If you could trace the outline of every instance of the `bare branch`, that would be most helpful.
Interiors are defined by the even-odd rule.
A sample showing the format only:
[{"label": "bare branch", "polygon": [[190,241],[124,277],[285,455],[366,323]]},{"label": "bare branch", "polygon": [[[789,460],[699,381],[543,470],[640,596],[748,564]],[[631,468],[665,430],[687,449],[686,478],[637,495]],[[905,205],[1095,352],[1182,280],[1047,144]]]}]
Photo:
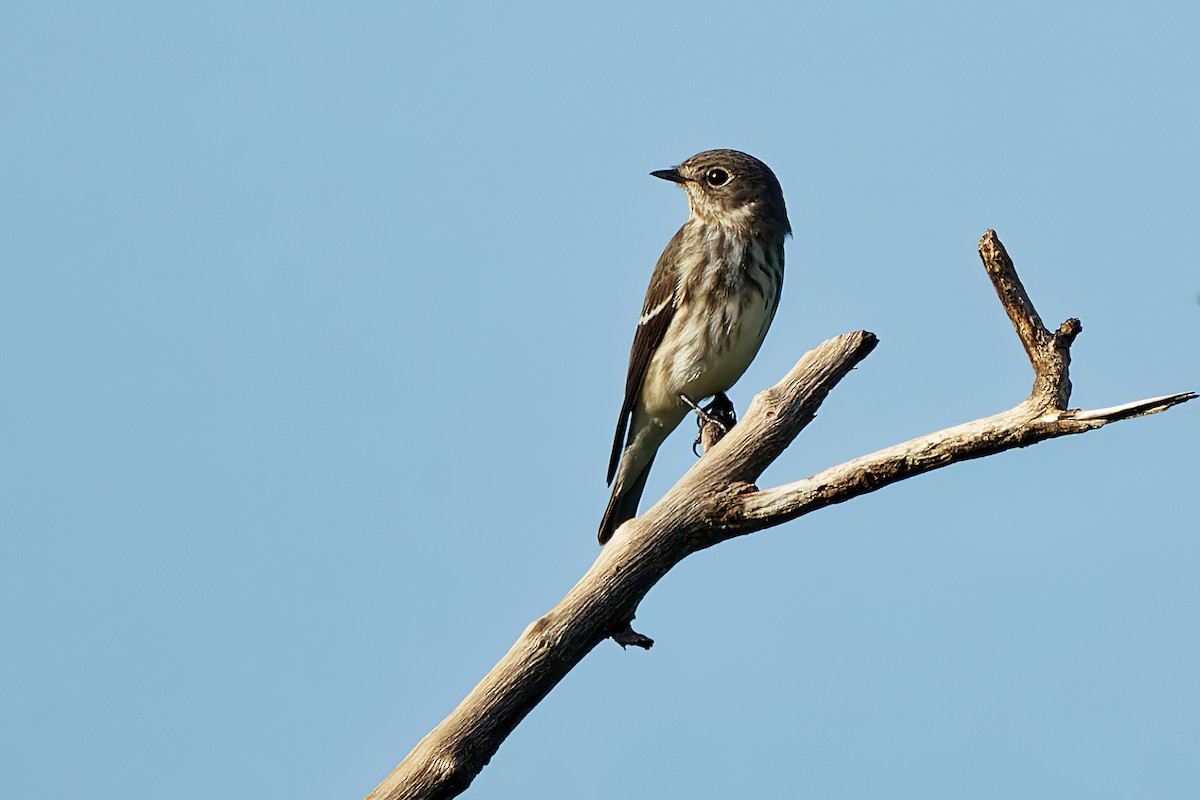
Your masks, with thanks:
[{"label": "bare branch", "polygon": [[1053,335],[1047,330],[1018,277],[1011,259],[994,230],[989,229],[980,240],[978,250],[983,263],[1004,308],[1017,332],[1035,373],[1035,380],[1030,400],[1064,410],[1070,398],[1071,386],[1068,376],[1070,357],[1069,349],[1082,329],[1080,321],[1074,318],[1066,320]]},{"label": "bare branch", "polygon": [[999,298],[1021,340],[1036,375],[1030,397],[1009,411],[920,437],[828,469],[809,478],[769,490],[741,494],[727,504],[719,541],[777,525],[829,505],[839,503],[913,476],[956,463],[1066,435],[1097,429],[1109,423],[1160,412],[1197,396],[1191,392],[1153,398],[1099,410],[1066,410],[1072,388],[1069,379],[1070,347],[1083,327],[1078,319],[1067,319],[1053,335],[1045,328],[1004,247],[993,230],[988,230],[980,240],[979,253]]},{"label": "bare branch", "polygon": [[512,648],[446,719],[441,722],[369,796],[369,800],[453,797],[465,790],[520,721],[595,646],[611,636],[621,644],[648,648],[653,641],[633,631],[630,624],[643,597],[679,561],[694,552],[733,537],[780,524],[810,512],[947,465],[1161,411],[1195,398],[1194,392],[1179,393],[1096,410],[1068,410],[1070,347],[1082,328],[1078,320],[1069,318],[1053,335],[1044,327],[997,235],[989,230],[980,242],[980,256],[1033,366],[1035,378],[1030,397],[1009,411],[920,437],[830,468],[807,479],[761,491],[753,483],[808,424],[831,389],[876,346],[876,337],[865,331],[844,334],[807,353],[779,384],[757,395],[744,417],[719,441],[706,442],[706,454],[650,510],[621,526],[585,575],[556,606],[524,631]]},{"label": "bare branch", "polygon": [[825,470],[809,478],[779,487],[743,496],[738,522],[727,524],[727,538],[777,525],[824,507],[851,499],[907,478],[960,462],[1066,435],[1097,429],[1111,422],[1159,412],[1198,396],[1190,392],[1141,401],[1107,409],[1041,414],[1028,401],[1009,411],[914,439]]},{"label": "bare branch", "polygon": [[1102,420],[1102,424],[1138,417],[1161,412],[1174,405],[1196,398],[1197,394],[1190,392],[1182,393],[1157,397],[1113,407],[1095,410],[1074,412],[1074,419],[1079,421]]},{"label": "bare branch", "polygon": [[[462,793],[520,721],[587,653],[610,635],[624,645],[645,646],[651,640],[632,631],[630,623],[643,596],[680,560],[711,542],[700,534],[710,529],[712,501],[728,485],[720,475],[760,473],[813,417],[818,406],[834,385],[876,346],[875,336],[862,331],[833,338],[806,354],[779,385],[758,395],[747,415],[666,496],[645,513],[621,526],[585,575],[552,610],[529,626],[509,651],[447,718],[422,740],[395,770],[368,796],[370,800],[409,798],[450,798]],[[750,420],[757,433],[757,443],[743,435]]]},{"label": "bare branch", "polygon": [[1047,346],[1050,336],[1017,275],[1013,262],[993,230],[989,229],[980,240],[978,249],[988,275],[1036,371],[1040,368],[1036,357]]}]

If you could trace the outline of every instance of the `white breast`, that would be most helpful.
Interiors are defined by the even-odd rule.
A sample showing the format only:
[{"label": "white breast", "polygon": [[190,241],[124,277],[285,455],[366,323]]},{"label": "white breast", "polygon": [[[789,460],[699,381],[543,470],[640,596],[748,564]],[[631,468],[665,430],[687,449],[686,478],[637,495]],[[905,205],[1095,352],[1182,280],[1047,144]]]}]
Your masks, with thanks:
[{"label": "white breast", "polygon": [[[731,388],[751,363],[764,340],[774,314],[777,291],[775,274],[758,268],[748,277],[739,272],[716,271],[697,267],[681,277],[680,302],[663,344],[649,366],[642,395],[645,410],[652,416],[664,420],[686,412],[686,407],[677,399],[681,392],[696,402]],[[736,241],[720,240],[728,248],[724,252],[724,263],[741,264],[743,251]],[[693,241],[694,246],[708,246],[712,241]],[[762,257],[761,245],[753,243],[757,256]],[[696,264],[708,264],[711,260],[689,260]]]}]

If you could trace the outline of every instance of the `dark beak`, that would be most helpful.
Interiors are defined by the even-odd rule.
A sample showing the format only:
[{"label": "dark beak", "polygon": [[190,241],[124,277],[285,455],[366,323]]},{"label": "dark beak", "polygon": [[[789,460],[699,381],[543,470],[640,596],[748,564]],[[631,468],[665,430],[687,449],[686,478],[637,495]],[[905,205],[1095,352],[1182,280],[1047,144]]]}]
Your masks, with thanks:
[{"label": "dark beak", "polygon": [[681,184],[687,181],[678,171],[676,167],[671,169],[661,170],[651,172],[650,175],[665,180]]}]

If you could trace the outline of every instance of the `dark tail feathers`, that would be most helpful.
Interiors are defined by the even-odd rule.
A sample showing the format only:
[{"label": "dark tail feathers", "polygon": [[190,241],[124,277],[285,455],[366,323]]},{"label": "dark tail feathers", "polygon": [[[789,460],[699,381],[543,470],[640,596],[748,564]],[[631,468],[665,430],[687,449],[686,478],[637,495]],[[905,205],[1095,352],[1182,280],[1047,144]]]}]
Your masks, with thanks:
[{"label": "dark tail feathers", "polygon": [[619,486],[615,486],[611,495],[599,528],[598,541],[602,546],[606,543],[621,524],[637,515],[638,505],[644,490],[648,475],[653,464],[652,458],[638,477],[626,491],[618,493]]}]

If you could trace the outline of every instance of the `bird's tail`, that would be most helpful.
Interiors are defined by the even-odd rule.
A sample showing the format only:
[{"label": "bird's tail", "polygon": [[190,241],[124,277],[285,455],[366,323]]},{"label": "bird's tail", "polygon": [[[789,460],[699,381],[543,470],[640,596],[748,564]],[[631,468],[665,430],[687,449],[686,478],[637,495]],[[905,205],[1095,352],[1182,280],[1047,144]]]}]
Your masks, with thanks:
[{"label": "bird's tail", "polygon": [[635,481],[627,488],[623,488],[619,480],[614,487],[600,525],[598,539],[601,546],[606,543],[621,524],[637,515],[638,505],[644,490],[653,459],[652,457]]}]

